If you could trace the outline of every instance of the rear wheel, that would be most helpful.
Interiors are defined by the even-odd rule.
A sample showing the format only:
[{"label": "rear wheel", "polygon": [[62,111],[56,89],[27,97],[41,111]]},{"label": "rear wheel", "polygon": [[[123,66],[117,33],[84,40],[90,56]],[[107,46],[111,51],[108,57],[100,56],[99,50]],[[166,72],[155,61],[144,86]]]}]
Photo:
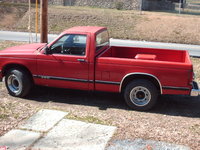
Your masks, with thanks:
[{"label": "rear wheel", "polygon": [[18,97],[25,97],[29,92],[32,86],[32,82],[30,76],[24,71],[20,69],[10,69],[6,74],[5,79],[5,83],[8,91],[10,95]]},{"label": "rear wheel", "polygon": [[155,104],[157,100],[158,96],[158,91],[155,85],[151,82],[147,80],[143,79],[138,79],[133,81],[127,85],[124,92],[124,96],[125,100],[129,107],[136,110],[140,110],[142,111],[151,109]]}]

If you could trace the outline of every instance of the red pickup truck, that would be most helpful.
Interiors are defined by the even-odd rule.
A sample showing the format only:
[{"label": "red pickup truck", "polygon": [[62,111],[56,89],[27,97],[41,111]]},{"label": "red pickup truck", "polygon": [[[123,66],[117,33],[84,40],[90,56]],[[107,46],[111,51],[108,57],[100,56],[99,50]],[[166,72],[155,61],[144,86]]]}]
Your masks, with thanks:
[{"label": "red pickup truck", "polygon": [[62,33],[52,42],[48,44],[44,43],[31,44],[13,47],[0,51],[0,79],[5,78],[5,83],[8,91],[12,96],[23,97],[29,93],[33,85],[38,85],[54,87],[96,91],[119,92],[123,94],[126,102],[131,108],[138,110],[147,110],[153,107],[159,95],[166,94],[175,94],[197,96],[200,94],[197,83],[193,79],[193,67],[188,54],[187,51],[176,50],[152,49],[154,48],[118,47],[109,45],[109,36],[106,28],[102,27],[86,26],[74,27],[67,30]]}]

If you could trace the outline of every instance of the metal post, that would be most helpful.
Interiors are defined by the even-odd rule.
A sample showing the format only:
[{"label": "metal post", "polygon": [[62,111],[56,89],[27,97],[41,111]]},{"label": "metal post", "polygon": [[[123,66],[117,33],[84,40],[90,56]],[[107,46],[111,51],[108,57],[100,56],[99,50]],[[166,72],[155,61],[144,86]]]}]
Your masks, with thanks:
[{"label": "metal post", "polygon": [[140,16],[142,13],[142,8],[143,0],[140,0]]},{"label": "metal post", "polygon": [[31,0],[29,0],[29,20],[28,24],[29,38],[29,43],[32,43],[33,42],[31,30]]},{"label": "metal post", "polygon": [[42,0],[40,1],[41,5],[40,4],[41,8],[41,25],[40,29],[41,31],[41,35],[40,40],[41,38],[41,43],[47,43],[48,41],[48,36],[47,38],[48,34],[48,14],[47,16],[48,8],[48,0]]},{"label": "metal post", "polygon": [[36,3],[35,8],[36,6],[35,11],[36,11],[35,14],[35,28],[36,38],[36,43],[37,41],[38,28],[38,0],[36,0]]},{"label": "metal post", "polygon": [[179,14],[181,14],[181,0],[179,0]]}]

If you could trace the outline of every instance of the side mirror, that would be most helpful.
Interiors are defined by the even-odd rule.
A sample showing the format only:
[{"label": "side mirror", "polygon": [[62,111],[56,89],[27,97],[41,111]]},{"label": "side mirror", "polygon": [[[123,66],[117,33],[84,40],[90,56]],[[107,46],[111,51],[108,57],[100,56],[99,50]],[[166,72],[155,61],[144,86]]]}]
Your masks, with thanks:
[{"label": "side mirror", "polygon": [[49,47],[47,45],[44,49],[46,55],[51,54],[52,54],[52,53]]}]

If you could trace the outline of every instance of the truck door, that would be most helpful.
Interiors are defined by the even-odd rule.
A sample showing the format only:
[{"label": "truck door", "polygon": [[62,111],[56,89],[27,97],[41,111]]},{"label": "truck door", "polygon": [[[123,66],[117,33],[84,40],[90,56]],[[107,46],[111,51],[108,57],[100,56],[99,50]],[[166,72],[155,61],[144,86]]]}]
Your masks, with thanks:
[{"label": "truck door", "polygon": [[66,34],[61,37],[49,47],[49,54],[42,54],[38,55],[37,63],[38,73],[38,74],[34,76],[37,77],[40,81],[42,85],[50,86],[55,87],[68,88],[77,89],[88,90],[88,77],[89,65],[86,53],[88,48],[89,48],[89,45],[87,41],[87,35],[81,34]]}]

